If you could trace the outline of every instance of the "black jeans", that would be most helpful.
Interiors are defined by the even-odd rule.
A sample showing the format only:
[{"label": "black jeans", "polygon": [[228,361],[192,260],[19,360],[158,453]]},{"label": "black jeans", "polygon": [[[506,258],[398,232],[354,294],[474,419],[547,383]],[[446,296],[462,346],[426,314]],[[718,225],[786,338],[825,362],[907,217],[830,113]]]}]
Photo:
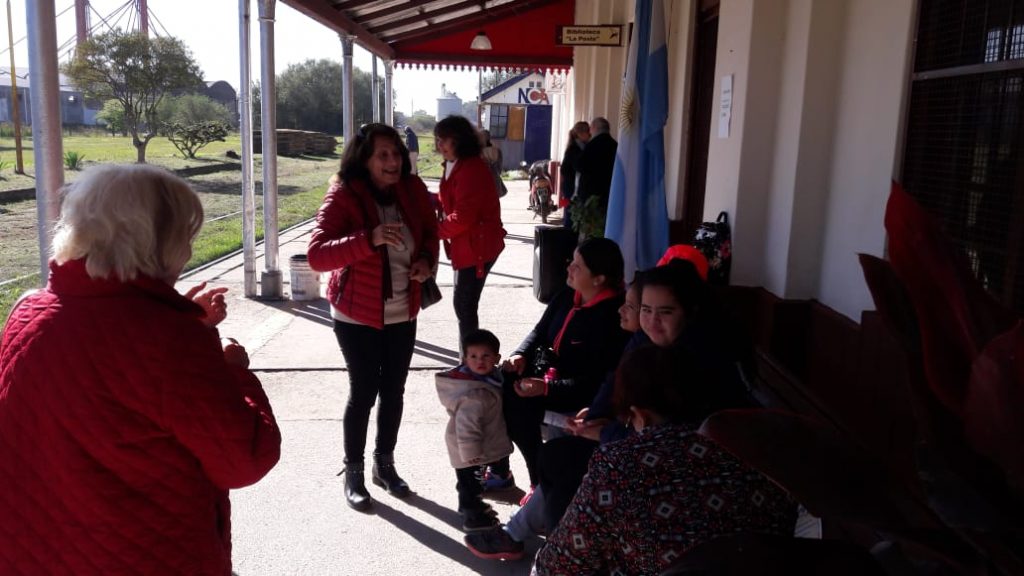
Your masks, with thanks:
[{"label": "black jeans", "polygon": [[584,476],[588,470],[590,458],[598,447],[599,443],[583,437],[569,436],[552,439],[543,445],[538,456],[538,465],[541,489],[544,495],[544,512],[545,526],[553,527],[558,525],[581,484]]},{"label": "black jeans", "polygon": [[506,424],[509,437],[522,454],[527,466],[531,486],[536,486],[539,481],[538,468],[537,464],[540,450],[543,443],[540,426],[542,424],[545,408],[545,398],[541,396],[521,398],[514,390],[515,377],[506,375],[503,391],[503,414],[506,420]]},{"label": "black jeans", "polygon": [[459,346],[461,352],[461,342],[468,333],[479,328],[478,311],[480,297],[488,274],[495,261],[486,264],[482,278],[477,278],[475,265],[455,271],[454,280],[453,306],[459,324]]},{"label": "black jeans", "polygon": [[388,325],[381,329],[358,324],[335,321],[334,330],[349,372],[350,390],[343,420],[345,460],[347,464],[363,463],[370,413],[379,395],[380,403],[377,413],[377,432],[374,455],[392,454],[396,445],[404,404],[404,389],[414,347],[416,332],[416,320]]}]

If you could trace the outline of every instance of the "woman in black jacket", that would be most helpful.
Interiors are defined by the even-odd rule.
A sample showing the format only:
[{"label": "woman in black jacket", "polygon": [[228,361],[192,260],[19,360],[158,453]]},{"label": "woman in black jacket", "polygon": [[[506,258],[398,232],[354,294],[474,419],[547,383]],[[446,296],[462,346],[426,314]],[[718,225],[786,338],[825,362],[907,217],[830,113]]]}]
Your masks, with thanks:
[{"label": "woman in black jacket", "polygon": [[623,259],[617,244],[605,238],[593,238],[585,241],[578,247],[568,268],[568,290],[564,290],[551,301],[540,320],[502,367],[507,371],[515,373],[516,377],[506,379],[504,409],[510,437],[522,453],[528,467],[531,488],[537,484],[536,458],[542,443],[540,428],[546,410],[573,416],[592,401],[606,374],[616,366],[630,334],[621,328],[618,310],[623,302]]},{"label": "woman in black jacket", "polygon": [[[578,159],[582,155],[585,144],[590,140],[590,125],[584,121],[580,121],[573,126],[569,133],[569,138],[560,167],[560,195],[563,202],[570,203],[574,195],[576,186],[577,166]],[[572,228],[570,211],[567,204],[563,214],[563,223],[566,228]]]}]

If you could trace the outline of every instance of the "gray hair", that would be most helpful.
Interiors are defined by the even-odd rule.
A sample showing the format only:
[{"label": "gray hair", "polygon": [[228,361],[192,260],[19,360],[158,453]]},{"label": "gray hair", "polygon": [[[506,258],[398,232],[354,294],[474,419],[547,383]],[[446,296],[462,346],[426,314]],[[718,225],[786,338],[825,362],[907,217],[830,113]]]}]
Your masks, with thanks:
[{"label": "gray hair", "polygon": [[52,249],[52,256],[58,264],[85,257],[87,274],[94,278],[116,277],[122,281],[128,281],[141,274],[173,283],[191,256],[191,242],[202,226],[203,209],[198,197],[186,181],[163,169],[147,165],[100,165],[89,169],[65,190],[60,220],[57,224]]},{"label": "gray hair", "polygon": [[591,133],[596,134],[606,133],[610,132],[610,125],[607,119],[603,117],[595,117],[591,122]]}]

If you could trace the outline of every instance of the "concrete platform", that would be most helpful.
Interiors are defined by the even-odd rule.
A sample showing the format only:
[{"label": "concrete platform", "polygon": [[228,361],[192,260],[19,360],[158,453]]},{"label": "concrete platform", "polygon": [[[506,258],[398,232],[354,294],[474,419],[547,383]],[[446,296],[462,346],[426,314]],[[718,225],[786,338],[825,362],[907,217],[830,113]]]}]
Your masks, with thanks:
[{"label": "concrete platform", "polygon": [[[178,286],[182,291],[200,281],[229,287],[229,316],[220,327],[222,335],[237,338],[249,351],[253,367],[268,393],[283,433],[282,460],[259,484],[231,493],[235,572],[240,575],[527,574],[539,541],[530,543],[525,560],[506,563],[476,559],[464,546],[457,513],[454,472],[449,466],[443,438],[447,418],[435,395],[433,373],[457,362],[458,332],[452,305],[452,274],[449,262],[442,259],[438,281],[445,299],[419,316],[416,350],[406,388],[404,417],[396,457],[400,471],[415,493],[407,500],[396,500],[371,484],[375,505],[370,513],[355,512],[344,504],[341,478],[335,475],[342,469],[342,416],[349,380],[332,331],[328,305],[324,298],[307,302],[250,300],[243,297],[241,255],[190,274]],[[507,247],[489,276],[480,305],[480,325],[498,334],[505,354],[514,349],[541,316],[544,306],[534,299],[532,289],[533,230],[540,223],[527,208],[527,184],[521,181],[508,183],[509,193],[502,200],[503,220],[508,231]],[[304,252],[312,224],[308,222],[281,235],[280,243],[286,295],[289,291],[288,258]],[[493,501],[502,521],[507,520],[522,491],[507,493],[505,502]],[[517,453],[511,459],[520,487],[528,484],[525,466]],[[372,452],[373,422],[367,452]],[[261,253],[256,270],[264,268]]]}]

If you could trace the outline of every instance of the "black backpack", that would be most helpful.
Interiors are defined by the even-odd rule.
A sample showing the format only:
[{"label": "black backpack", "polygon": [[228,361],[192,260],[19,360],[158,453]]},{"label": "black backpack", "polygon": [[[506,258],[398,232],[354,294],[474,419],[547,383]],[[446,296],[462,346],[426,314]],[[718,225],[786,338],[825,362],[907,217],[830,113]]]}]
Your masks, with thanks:
[{"label": "black backpack", "polygon": [[704,222],[697,229],[694,237],[693,246],[699,249],[707,259],[709,267],[707,280],[710,284],[719,285],[728,285],[731,265],[731,232],[727,212],[722,211],[714,222]]}]

